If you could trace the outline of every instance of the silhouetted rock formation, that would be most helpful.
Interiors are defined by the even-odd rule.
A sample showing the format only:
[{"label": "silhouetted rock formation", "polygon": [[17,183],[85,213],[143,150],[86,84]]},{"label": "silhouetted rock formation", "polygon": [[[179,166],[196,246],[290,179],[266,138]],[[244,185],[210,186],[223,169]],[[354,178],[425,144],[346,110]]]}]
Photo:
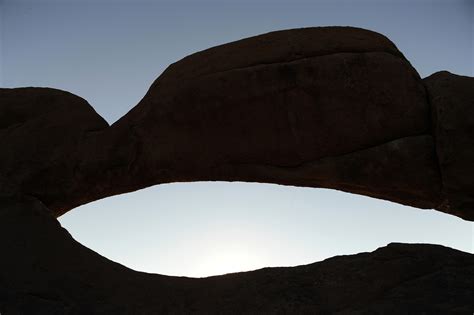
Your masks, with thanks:
[{"label": "silhouetted rock formation", "polygon": [[[444,152],[442,146],[447,141],[439,140],[436,149],[433,138],[430,106],[423,82],[409,63],[391,42],[380,34],[365,30],[345,27],[311,28],[274,32],[215,47],[189,56],[171,66],[157,79],[141,102],[110,128],[84,100],[56,90],[18,89],[1,89],[2,113],[0,131],[8,149],[6,154],[0,157],[0,179],[22,193],[38,197],[58,216],[79,205],[108,196],[169,182],[216,180],[265,182],[303,186],[332,188],[388,200],[421,208],[435,208],[470,220],[474,220],[472,178],[467,170],[473,149],[459,162],[451,157],[448,171],[439,170],[447,165],[445,159],[438,163],[436,152]],[[472,79],[466,78],[464,83],[457,85],[459,111],[464,110],[470,96],[467,91],[473,86]],[[458,130],[472,144],[472,121]],[[430,93],[454,93],[443,85],[434,89],[427,78]],[[449,188],[459,180],[472,182],[463,188]],[[444,123],[452,124],[441,119],[436,130],[442,130]]]},{"label": "silhouetted rock formation", "polygon": [[445,204],[440,207],[443,211],[474,221],[474,78],[456,75],[443,71],[434,74],[424,80],[429,93],[434,125],[434,134],[441,173]]},{"label": "silhouetted rock formation", "polygon": [[77,206],[97,199],[162,183],[211,180],[267,182],[290,185],[331,188],[389,200],[421,208],[433,208],[474,221],[474,111],[474,79],[441,72],[423,80],[388,38],[370,31],[345,27],[331,27],[278,31],[219,46],[191,55],[172,65],[155,81],[141,102],[111,127],[84,100],[67,92],[42,88],[0,89],[0,137],[3,149],[0,158],[0,313],[10,314],[265,313],[359,313],[410,314],[471,313],[474,308],[474,259],[472,255],[439,246],[393,244],[370,253],[333,258],[312,265],[289,268],[269,268],[251,272],[199,279],[172,277],[135,272],[102,257],[74,241],[54,218]]},{"label": "silhouetted rock formation", "polygon": [[469,314],[474,307],[474,255],[435,245],[421,244],[390,244],[371,253],[335,257],[309,265],[287,268],[267,268],[255,271],[198,279],[179,277],[173,277],[136,272],[104,258],[74,241],[40,202],[31,197],[5,200],[0,200],[0,245],[4,254],[0,260],[0,312],[7,315],[20,314],[187,314],[366,314]]},{"label": "silhouetted rock formation", "polygon": [[50,88],[19,88],[15,89],[0,89],[0,138],[2,142],[2,152],[0,156],[0,194],[13,194],[18,193],[35,196],[47,205],[51,205],[54,211],[56,204],[65,198],[73,191],[87,192],[88,183],[77,181],[78,173],[79,151],[83,142],[96,131],[108,127],[107,122],[95,112],[89,104],[83,99],[70,93]]}]

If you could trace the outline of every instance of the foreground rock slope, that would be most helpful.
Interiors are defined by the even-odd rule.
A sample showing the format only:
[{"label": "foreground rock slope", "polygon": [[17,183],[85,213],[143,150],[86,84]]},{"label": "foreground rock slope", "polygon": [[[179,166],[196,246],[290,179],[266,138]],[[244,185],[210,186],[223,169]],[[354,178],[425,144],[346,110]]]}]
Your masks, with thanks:
[{"label": "foreground rock slope", "polygon": [[335,257],[309,265],[287,268],[266,268],[254,271],[204,278],[173,277],[136,272],[106,259],[76,242],[41,203],[33,198],[0,199],[0,247],[3,254],[0,260],[0,313],[5,314],[208,314],[462,314],[469,314],[474,308],[474,255],[435,245],[421,244],[390,244],[371,253]]}]

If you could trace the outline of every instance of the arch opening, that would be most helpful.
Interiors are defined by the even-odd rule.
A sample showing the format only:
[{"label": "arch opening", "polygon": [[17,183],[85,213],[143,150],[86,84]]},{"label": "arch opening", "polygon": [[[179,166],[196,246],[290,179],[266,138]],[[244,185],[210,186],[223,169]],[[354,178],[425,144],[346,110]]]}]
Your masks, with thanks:
[{"label": "arch opening", "polygon": [[130,193],[107,198],[84,205],[62,216],[58,219],[77,241],[104,256],[135,270],[175,276],[201,277],[278,266],[293,266],[312,263],[334,256],[372,251],[391,242],[439,244],[472,253],[472,223],[437,211],[425,211],[382,200],[331,190],[264,184],[236,182],[196,182],[158,185]]}]

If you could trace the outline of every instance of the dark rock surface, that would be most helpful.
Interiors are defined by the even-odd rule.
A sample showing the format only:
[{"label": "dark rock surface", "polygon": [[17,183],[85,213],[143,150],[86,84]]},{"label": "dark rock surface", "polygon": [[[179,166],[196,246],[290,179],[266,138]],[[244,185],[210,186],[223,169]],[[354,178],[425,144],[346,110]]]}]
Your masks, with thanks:
[{"label": "dark rock surface", "polygon": [[446,71],[442,71],[434,74],[424,79],[430,99],[434,124],[434,133],[442,180],[443,194],[445,199],[441,210],[474,221],[474,78],[452,74]]},{"label": "dark rock surface", "polygon": [[0,139],[2,146],[0,157],[0,194],[10,193],[20,193],[39,197],[44,203],[53,205],[74,190],[86,190],[88,184],[77,180],[78,151],[83,139],[91,135],[94,131],[108,127],[107,122],[95,112],[93,108],[82,98],[64,91],[48,88],[19,88],[15,89],[0,89]]},{"label": "dark rock surface", "polygon": [[288,268],[266,268],[254,271],[204,278],[173,277],[136,272],[106,259],[76,242],[40,202],[31,198],[0,199],[0,247],[2,251],[0,262],[0,313],[8,315],[25,314],[265,314],[470,314],[474,309],[474,255],[436,245],[420,244],[390,244],[371,253],[335,257],[313,264]]}]

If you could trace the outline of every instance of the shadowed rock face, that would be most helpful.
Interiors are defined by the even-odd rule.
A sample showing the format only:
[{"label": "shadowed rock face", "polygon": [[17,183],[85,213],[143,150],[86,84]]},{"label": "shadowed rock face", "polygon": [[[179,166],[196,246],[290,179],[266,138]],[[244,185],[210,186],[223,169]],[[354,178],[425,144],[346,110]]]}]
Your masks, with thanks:
[{"label": "shadowed rock face", "polygon": [[443,192],[445,201],[440,210],[474,221],[474,78],[455,75],[445,71],[434,74],[424,80],[429,93],[434,125],[434,134],[436,141],[436,146],[442,178]]},{"label": "shadowed rock face", "polygon": [[0,314],[119,314],[208,313],[434,314],[471,313],[474,308],[474,259],[472,255],[439,246],[393,244],[370,253],[332,258],[315,264],[290,268],[268,268],[251,272],[199,279],[153,275],[133,271],[104,258],[74,241],[55,218],[77,206],[97,199],[162,183],[210,180],[268,182],[289,185],[331,188],[393,201],[421,208],[433,208],[474,221],[473,169],[474,151],[474,79],[441,72],[422,80],[396,47],[385,36],[366,30],[344,27],[294,29],[270,33],[215,47],[192,55],[172,65],[155,81],[141,103],[110,127],[85,100],[64,91],[40,88],[0,89],[0,139],[3,143],[0,158],[0,247],[3,254],[0,260]]},{"label": "shadowed rock face", "polygon": [[87,191],[86,183],[80,183],[76,182],[77,175],[78,153],[84,140],[95,131],[108,127],[107,122],[95,112],[89,104],[83,99],[70,93],[50,88],[18,88],[16,89],[0,89],[0,140],[3,146],[0,158],[0,194],[12,194],[19,193],[37,196],[46,204],[54,204],[55,200],[66,198],[71,191],[78,190]]}]

